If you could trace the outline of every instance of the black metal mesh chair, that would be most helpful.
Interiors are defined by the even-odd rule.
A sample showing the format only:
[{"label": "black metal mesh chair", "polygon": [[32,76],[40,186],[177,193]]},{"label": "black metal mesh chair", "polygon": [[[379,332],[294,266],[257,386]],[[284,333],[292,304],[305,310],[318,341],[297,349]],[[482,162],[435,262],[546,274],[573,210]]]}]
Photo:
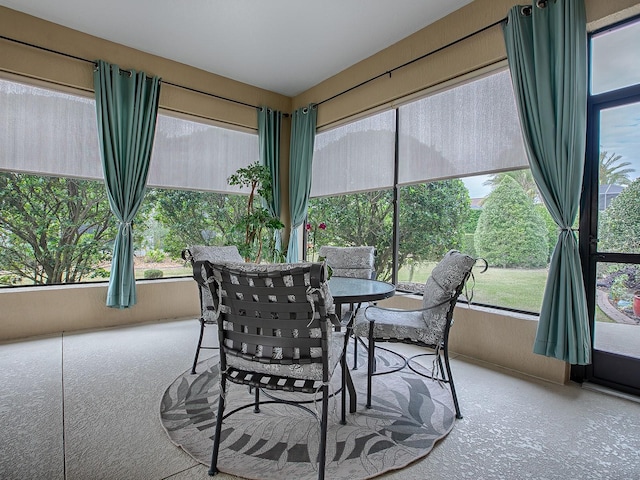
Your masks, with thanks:
[{"label": "black metal mesh chair", "polygon": [[[357,314],[353,330],[354,336],[368,338],[368,367],[367,408],[371,407],[371,379],[373,375],[380,375],[408,367],[417,374],[449,384],[457,418],[462,418],[457,397],[449,360],[448,340],[453,318],[454,307],[468,280],[476,260],[472,257],[453,250],[448,252],[436,266],[427,280],[423,293],[423,308],[414,310],[402,310],[371,305]],[[400,356],[405,363],[390,371],[375,372],[375,352],[376,344],[381,342],[399,342],[413,344],[430,349],[430,352],[418,354],[406,359]],[[430,355],[435,356],[431,374],[425,374],[412,365],[412,361],[421,356]]]},{"label": "black metal mesh chair", "polygon": [[[259,413],[261,403],[271,403],[276,398],[271,394],[266,402],[260,401],[260,392],[264,389],[313,394],[313,400],[321,393],[320,444],[318,459],[318,479],[324,478],[328,413],[329,383],[337,364],[341,362],[342,378],[342,421],[345,422],[345,388],[348,370],[345,366],[346,331],[335,332],[333,326],[338,323],[327,282],[325,263],[275,264],[270,265],[242,264],[214,264],[203,262],[214,302],[219,334],[221,382],[210,475],[218,473],[217,462],[226,405],[227,381],[238,384],[248,385],[254,389],[254,399],[245,405],[230,405],[233,409],[227,416],[245,408],[252,407]],[[313,410],[305,408],[309,413],[319,416]]]},{"label": "black metal mesh chair", "polygon": [[[216,323],[213,314],[214,305],[209,288],[203,275],[203,271],[200,266],[199,268],[193,268],[193,278],[197,282],[201,309],[200,324],[200,331],[194,360],[191,373],[195,374],[200,351],[202,349],[218,349],[217,346],[202,346],[205,327],[207,325],[211,325]],[[242,262],[244,261],[236,246],[216,246],[194,245],[182,251],[182,258],[190,263],[194,267],[195,262],[201,261],[220,262],[228,261],[233,262]]]}]

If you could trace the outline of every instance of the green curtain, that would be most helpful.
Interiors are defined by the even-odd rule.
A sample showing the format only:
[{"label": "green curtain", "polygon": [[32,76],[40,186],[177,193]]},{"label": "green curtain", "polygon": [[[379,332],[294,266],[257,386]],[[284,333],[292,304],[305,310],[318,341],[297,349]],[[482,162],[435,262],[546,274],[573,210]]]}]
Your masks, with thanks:
[{"label": "green curtain", "polygon": [[532,6],[517,6],[510,9],[504,32],[508,60],[526,149],[532,173],[544,202],[561,231],[551,259],[534,349],[535,353],[582,365],[591,363],[591,340],[585,292],[576,235],[572,229],[578,211],[584,166],[586,134],[587,90],[587,42],[584,0],[557,0],[536,3]]},{"label": "green curtain", "polygon": [[[263,107],[258,110],[258,125],[259,147],[260,158],[262,164],[268,167],[271,174],[271,191],[272,193],[270,201],[265,202],[267,210],[275,217],[280,218],[281,212],[281,200],[279,168],[280,150],[280,140],[282,117],[282,112],[272,110],[266,107]],[[281,251],[281,231],[277,229],[274,233],[275,249],[278,253]],[[279,260],[274,257],[274,261]]]},{"label": "green curtain", "polygon": [[310,103],[309,107],[298,108],[292,115],[289,176],[289,193],[291,224],[291,229],[286,260],[290,263],[299,262],[298,235],[298,229],[306,218],[311,185],[312,169],[312,164],[317,116],[317,106]]},{"label": "green curtain", "polygon": [[112,65],[100,60],[94,75],[98,131],[105,182],[111,209],[118,221],[118,233],[114,241],[112,265],[106,303],[108,307],[126,308],[136,304],[136,294],[134,272],[132,222],[144,196],[148,174],[155,131],[161,79],[157,77],[150,78],[141,72],[122,70],[116,65]]}]

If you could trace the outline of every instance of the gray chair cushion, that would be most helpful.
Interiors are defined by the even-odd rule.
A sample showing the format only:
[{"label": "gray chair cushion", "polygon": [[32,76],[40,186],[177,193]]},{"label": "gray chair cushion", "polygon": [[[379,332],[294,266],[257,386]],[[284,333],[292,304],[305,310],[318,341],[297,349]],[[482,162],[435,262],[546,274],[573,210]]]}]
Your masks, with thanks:
[{"label": "gray chair cushion", "polygon": [[472,257],[451,249],[435,267],[426,282],[423,294],[423,318],[428,330],[433,332],[434,340],[441,338],[444,332],[451,301],[461,285],[467,278],[476,260]]},{"label": "gray chair cushion", "polygon": [[409,340],[413,342],[420,342],[431,345],[433,340],[429,332],[425,327],[421,311],[381,309],[371,305],[366,311],[366,318],[365,315],[365,309],[360,309],[356,315],[354,330],[354,335],[362,337],[368,337],[369,333],[370,320],[374,320],[374,338],[380,340],[387,340],[391,339],[400,340]]},{"label": "gray chair cushion", "polygon": [[[198,261],[223,262],[245,262],[240,254],[236,246],[216,246],[194,245],[187,249],[188,260],[192,262]],[[213,312],[213,302],[209,288],[200,286],[201,294],[201,315],[206,323],[215,323]],[[204,270],[202,274],[204,277]]]},{"label": "gray chair cushion", "polygon": [[319,256],[324,258],[326,262],[331,268],[334,276],[344,277],[363,278],[370,279],[374,277],[375,269],[375,248],[371,246],[345,247],[323,246],[319,248]]}]

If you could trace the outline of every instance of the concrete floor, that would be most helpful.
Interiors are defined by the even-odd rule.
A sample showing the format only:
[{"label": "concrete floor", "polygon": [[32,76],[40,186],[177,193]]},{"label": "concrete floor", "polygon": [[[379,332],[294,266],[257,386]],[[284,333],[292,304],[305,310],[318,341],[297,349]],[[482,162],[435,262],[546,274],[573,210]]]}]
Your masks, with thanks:
[{"label": "concrete floor", "polygon": [[[49,480],[122,479],[165,479],[188,480],[208,478],[207,469],[169,441],[159,419],[160,400],[167,386],[191,365],[199,324],[193,319],[55,336],[0,345],[0,480],[40,478]],[[640,403],[571,385],[555,385],[456,357],[452,364],[464,419],[456,421],[453,431],[426,457],[403,470],[379,477],[398,479],[609,479],[640,479]],[[223,480],[235,477],[222,474],[217,477]]]}]

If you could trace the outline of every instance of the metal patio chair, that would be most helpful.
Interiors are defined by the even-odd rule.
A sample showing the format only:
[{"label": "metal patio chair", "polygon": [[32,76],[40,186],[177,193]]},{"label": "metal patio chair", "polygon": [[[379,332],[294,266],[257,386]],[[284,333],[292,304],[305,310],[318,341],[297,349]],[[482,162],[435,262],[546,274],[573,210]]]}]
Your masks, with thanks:
[{"label": "metal patio chair", "polygon": [[[406,366],[419,375],[449,384],[457,418],[462,418],[449,361],[449,349],[448,345],[450,329],[453,323],[453,312],[458,298],[462,292],[476,262],[475,258],[451,249],[435,267],[426,282],[423,293],[423,308],[414,310],[402,310],[371,305],[357,314],[353,331],[354,336],[367,338],[368,350],[368,365],[367,408],[371,407],[371,379],[373,375],[380,375],[400,370]],[[382,342],[399,342],[413,344],[427,348],[430,352],[422,353],[406,359],[395,352],[405,362],[398,367],[380,372],[375,372],[375,345]],[[429,355],[435,356],[430,374],[421,373],[412,363],[417,357]]]},{"label": "metal patio chair", "polygon": [[[337,364],[341,364],[342,423],[345,423],[345,386],[349,373],[345,363],[347,331],[336,332],[333,327],[339,323],[328,287],[326,265],[322,263],[279,264],[263,265],[244,263],[213,264],[209,262],[196,262],[203,265],[215,305],[214,314],[217,318],[220,349],[220,391],[210,475],[218,473],[217,461],[224,418],[251,406],[258,415],[261,403],[272,403],[277,397],[263,393],[267,400],[261,401],[260,397],[262,389],[311,394],[313,402],[319,393],[322,398],[320,421],[320,447],[318,453],[318,479],[324,479],[328,418],[329,383]],[[245,405],[229,405],[233,410],[225,416],[227,389],[227,381],[250,386],[254,391],[253,400]],[[317,418],[318,412],[293,402]]]}]

